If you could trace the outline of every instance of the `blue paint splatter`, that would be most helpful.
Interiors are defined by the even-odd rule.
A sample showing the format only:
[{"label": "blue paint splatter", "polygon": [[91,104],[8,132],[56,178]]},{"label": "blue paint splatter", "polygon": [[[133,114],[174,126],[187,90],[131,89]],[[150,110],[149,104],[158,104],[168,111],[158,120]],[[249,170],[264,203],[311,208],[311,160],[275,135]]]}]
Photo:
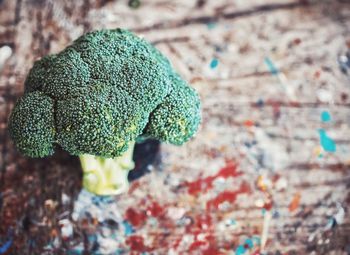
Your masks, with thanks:
[{"label": "blue paint splatter", "polygon": [[333,139],[332,139],[327,135],[325,130],[323,129],[319,129],[320,143],[322,147],[325,151],[331,152],[335,152],[336,150],[336,144]]},{"label": "blue paint splatter", "polygon": [[280,213],[276,210],[274,210],[272,216],[274,219],[278,219],[280,217]]},{"label": "blue paint splatter", "polygon": [[236,249],[235,251],[235,255],[241,255],[245,253],[246,251],[245,247],[243,245],[239,245]]},{"label": "blue paint splatter", "polygon": [[259,107],[263,107],[264,106],[264,102],[263,99],[259,99],[256,103],[256,106]]},{"label": "blue paint splatter", "polygon": [[214,69],[218,66],[219,62],[217,58],[213,58],[210,63],[210,68],[213,69]]},{"label": "blue paint splatter", "polygon": [[327,111],[323,111],[321,114],[321,119],[323,122],[327,122],[331,121],[331,116],[329,112]]},{"label": "blue paint splatter", "polygon": [[127,236],[131,235],[134,231],[134,230],[131,224],[127,221],[123,221],[124,229],[124,234]]},{"label": "blue paint splatter", "polygon": [[12,243],[12,239],[11,239],[7,241],[0,247],[0,254],[5,254],[3,253],[7,252],[7,250],[11,247]]},{"label": "blue paint splatter", "polygon": [[279,71],[272,61],[271,60],[270,58],[266,57],[264,60],[264,61],[268,68],[271,73],[271,74],[276,75],[280,72]]}]

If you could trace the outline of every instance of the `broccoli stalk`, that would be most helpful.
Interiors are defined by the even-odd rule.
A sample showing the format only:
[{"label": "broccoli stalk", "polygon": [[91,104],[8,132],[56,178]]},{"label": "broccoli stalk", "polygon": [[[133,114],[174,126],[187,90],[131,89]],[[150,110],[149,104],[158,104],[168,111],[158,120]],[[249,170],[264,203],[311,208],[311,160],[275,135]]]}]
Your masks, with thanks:
[{"label": "broccoli stalk", "polygon": [[197,93],[175,71],[168,60],[155,48],[144,40],[126,30],[116,29],[90,32],[80,37],[60,53],[46,56],[35,62],[26,79],[24,95],[17,101],[9,120],[9,129],[11,137],[20,153],[32,157],[45,157],[53,154],[58,145],[69,153],[80,157],[84,175],[83,186],[88,190],[99,195],[118,194],[127,189],[127,172],[133,168],[132,155],[135,141],[147,138],[153,138],[176,145],[181,145],[189,140],[197,131],[200,121],[200,101]]},{"label": "broccoli stalk", "polygon": [[79,156],[81,164],[83,171],[83,187],[87,190],[93,193],[100,195],[117,195],[124,192],[128,189],[128,172],[134,168],[134,163],[132,159],[134,146],[135,142],[131,142],[129,146],[128,150],[121,156],[114,158],[105,158],[97,156],[85,154]]}]

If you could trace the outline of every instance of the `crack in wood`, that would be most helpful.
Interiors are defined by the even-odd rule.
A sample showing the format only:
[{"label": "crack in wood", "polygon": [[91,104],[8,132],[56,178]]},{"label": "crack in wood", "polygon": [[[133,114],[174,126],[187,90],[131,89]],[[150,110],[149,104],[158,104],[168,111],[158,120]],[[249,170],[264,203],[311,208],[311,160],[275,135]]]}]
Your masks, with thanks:
[{"label": "crack in wood", "polygon": [[305,6],[309,6],[312,4],[307,4],[300,1],[296,2],[271,4],[261,5],[245,10],[228,13],[218,13],[214,16],[207,15],[205,16],[186,18],[176,21],[166,21],[148,26],[132,29],[136,32],[146,32],[152,30],[159,30],[175,28],[196,24],[204,24],[216,22],[220,19],[234,19],[242,17],[246,17],[254,15],[260,13],[267,13],[276,11],[281,10],[288,10],[297,8]]}]

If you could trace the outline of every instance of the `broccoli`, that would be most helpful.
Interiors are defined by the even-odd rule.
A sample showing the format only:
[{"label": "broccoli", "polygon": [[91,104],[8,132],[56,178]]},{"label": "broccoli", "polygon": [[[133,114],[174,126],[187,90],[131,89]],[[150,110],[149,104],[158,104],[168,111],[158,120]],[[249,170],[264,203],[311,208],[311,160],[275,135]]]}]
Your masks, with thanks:
[{"label": "broccoli", "polygon": [[134,167],[132,156],[135,142],[148,138],[153,138],[176,145],[181,145],[190,139],[197,130],[201,119],[199,96],[175,71],[168,60],[153,46],[127,30],[115,29],[90,32],[80,37],[60,53],[46,56],[35,62],[26,79],[24,95],[17,101],[9,120],[10,135],[19,151],[28,157],[45,157],[53,154],[58,146],[73,155],[79,156],[83,171],[83,186],[89,191],[99,195],[119,194],[128,188],[127,173]]}]

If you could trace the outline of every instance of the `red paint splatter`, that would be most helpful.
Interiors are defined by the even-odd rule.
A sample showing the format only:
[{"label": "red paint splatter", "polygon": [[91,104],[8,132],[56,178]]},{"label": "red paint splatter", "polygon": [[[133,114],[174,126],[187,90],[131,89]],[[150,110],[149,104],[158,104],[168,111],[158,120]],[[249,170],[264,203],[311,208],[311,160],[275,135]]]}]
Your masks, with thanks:
[{"label": "red paint splatter", "polygon": [[131,251],[142,252],[150,251],[151,249],[152,248],[148,247],[144,244],[144,240],[142,236],[135,235],[131,235],[126,241],[126,244],[130,246]]},{"label": "red paint splatter", "polygon": [[254,126],[254,122],[251,120],[245,120],[243,124],[245,125],[243,126],[250,127]]},{"label": "red paint splatter", "polygon": [[195,222],[196,225],[195,226],[200,229],[206,229],[210,228],[212,224],[212,220],[210,215],[209,214],[205,214],[203,215],[201,214],[197,216]]},{"label": "red paint splatter", "polygon": [[196,195],[202,191],[206,191],[211,188],[212,188],[214,180],[219,177],[227,178],[230,177],[235,177],[240,175],[243,173],[237,172],[237,166],[234,162],[230,161],[226,162],[226,166],[221,169],[217,174],[203,178],[199,178],[198,180],[191,182],[189,182],[185,184],[188,189],[188,193],[192,195]]},{"label": "red paint splatter", "polygon": [[176,250],[180,244],[182,240],[182,236],[178,238],[177,238],[174,243],[173,246],[174,249]]},{"label": "red paint splatter", "polygon": [[140,182],[136,180],[136,181],[133,182],[130,187],[128,191],[128,194],[132,194],[135,190],[141,186]]},{"label": "red paint splatter", "polygon": [[260,250],[260,249],[255,250],[257,251],[253,251],[255,252],[250,255],[261,255]]},{"label": "red paint splatter", "polygon": [[152,202],[152,204],[147,208],[147,212],[149,212],[151,216],[155,217],[159,217],[160,216],[164,213],[164,209],[156,202]]},{"label": "red paint splatter", "polygon": [[203,246],[207,245],[207,242],[203,241],[194,241],[190,246],[188,250],[190,252],[197,250],[202,246]]},{"label": "red paint splatter", "polygon": [[132,208],[128,208],[126,212],[125,218],[134,226],[141,226],[146,220],[147,216],[143,211],[139,212]]},{"label": "red paint splatter", "polygon": [[263,208],[268,211],[270,211],[273,207],[273,201],[271,200],[269,200],[265,202],[262,208]]},{"label": "red paint splatter", "polygon": [[203,250],[201,254],[204,255],[222,255],[222,253],[215,247],[210,246],[208,249],[204,250]]},{"label": "red paint splatter", "polygon": [[208,211],[209,210],[212,208],[216,208],[222,203],[227,201],[228,202],[233,203],[235,202],[237,197],[239,194],[248,193],[250,192],[250,187],[248,183],[244,182],[243,182],[238,190],[234,191],[225,191],[221,193],[215,198],[211,200],[208,201],[206,206]]},{"label": "red paint splatter", "polygon": [[237,166],[234,162],[230,161],[229,160],[226,164],[226,166],[221,169],[215,176],[215,178],[220,177],[226,178],[231,177],[236,177],[242,175],[242,173],[241,172],[237,172]]},{"label": "red paint splatter", "polygon": [[209,233],[206,234],[204,238],[204,240],[198,240],[198,234],[202,233],[204,232],[198,232],[196,235],[196,239],[190,246],[187,252],[200,251],[202,252],[199,254],[206,255],[221,255],[217,247],[217,241],[213,235]]},{"label": "red paint splatter", "polygon": [[321,71],[320,70],[316,70],[318,71],[315,71],[314,76],[315,79],[319,79],[321,75]]}]

